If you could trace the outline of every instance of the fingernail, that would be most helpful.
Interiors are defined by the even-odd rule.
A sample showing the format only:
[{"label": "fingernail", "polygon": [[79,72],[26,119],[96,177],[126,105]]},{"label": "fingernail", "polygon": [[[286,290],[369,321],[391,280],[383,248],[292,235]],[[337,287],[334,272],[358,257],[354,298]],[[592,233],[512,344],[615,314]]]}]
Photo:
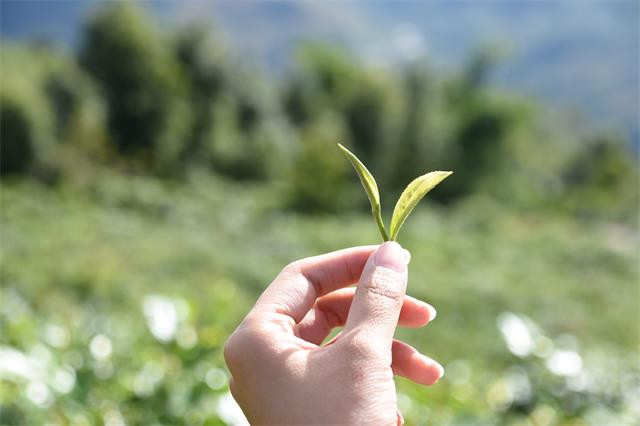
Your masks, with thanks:
[{"label": "fingernail", "polygon": [[409,251],[405,249],[403,249],[404,251],[405,256],[406,260],[406,262],[408,265],[411,259],[411,255]]},{"label": "fingernail", "polygon": [[378,267],[384,267],[399,272],[404,272],[408,263],[406,252],[399,244],[393,241],[389,241],[384,243],[378,248],[374,258],[374,264]]},{"label": "fingernail", "polygon": [[438,363],[436,363],[436,365],[438,368],[439,375],[439,379],[443,377],[444,375],[444,368]]},{"label": "fingernail", "polygon": [[426,304],[426,307],[429,312],[429,321],[433,321],[436,318],[437,312],[434,307],[428,304]]}]

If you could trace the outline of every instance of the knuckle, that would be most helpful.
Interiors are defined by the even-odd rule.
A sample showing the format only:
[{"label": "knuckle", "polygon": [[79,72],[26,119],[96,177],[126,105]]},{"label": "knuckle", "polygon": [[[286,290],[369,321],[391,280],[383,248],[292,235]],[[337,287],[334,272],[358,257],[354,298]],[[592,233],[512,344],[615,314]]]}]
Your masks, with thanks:
[{"label": "knuckle", "polygon": [[248,363],[248,359],[261,345],[264,340],[264,334],[259,324],[247,317],[229,337],[226,342],[223,349],[223,355],[226,363],[230,370],[245,368]]},{"label": "knuckle", "polygon": [[370,361],[380,359],[382,356],[382,346],[376,344],[376,339],[363,331],[360,331],[348,337],[343,339],[343,346],[348,359],[355,362],[360,362],[364,360]]},{"label": "knuckle", "polygon": [[396,275],[393,271],[383,270],[376,270],[368,281],[364,286],[368,292],[374,295],[383,297],[395,302],[400,302],[404,299],[405,293],[405,286],[401,280]]},{"label": "knuckle", "polygon": [[302,260],[297,260],[293,261],[288,264],[283,268],[281,273],[287,274],[299,272],[301,270],[302,266]]},{"label": "knuckle", "polygon": [[233,332],[226,342],[223,349],[223,355],[226,363],[230,370],[233,370],[238,364],[240,360],[242,352],[241,347],[241,335],[240,337],[238,329]]}]

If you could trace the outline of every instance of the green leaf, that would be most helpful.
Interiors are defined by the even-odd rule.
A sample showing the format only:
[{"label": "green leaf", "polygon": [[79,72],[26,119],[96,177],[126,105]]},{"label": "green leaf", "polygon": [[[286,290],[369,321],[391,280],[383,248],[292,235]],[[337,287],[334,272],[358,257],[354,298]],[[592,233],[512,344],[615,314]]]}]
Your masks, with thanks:
[{"label": "green leaf", "polygon": [[433,171],[417,178],[410,183],[405,189],[399,198],[393,212],[390,229],[391,240],[395,240],[401,227],[411,212],[422,198],[432,189],[453,172],[449,171]]},{"label": "green leaf", "polygon": [[338,145],[350,162],[357,173],[362,185],[366,192],[372,208],[372,213],[384,241],[388,241],[389,239],[381,215],[380,199],[377,185],[375,180],[372,175],[360,160],[350,151],[342,145],[338,143]]}]

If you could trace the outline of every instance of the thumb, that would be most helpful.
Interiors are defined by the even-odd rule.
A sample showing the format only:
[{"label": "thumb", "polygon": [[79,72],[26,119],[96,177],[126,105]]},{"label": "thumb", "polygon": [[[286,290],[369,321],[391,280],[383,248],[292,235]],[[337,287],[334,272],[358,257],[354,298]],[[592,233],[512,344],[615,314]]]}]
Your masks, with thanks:
[{"label": "thumb", "polygon": [[393,337],[406,291],[407,275],[407,265],[410,259],[409,252],[401,247],[397,242],[390,241],[382,244],[369,258],[361,276],[359,282],[344,329],[345,333],[358,329],[363,330],[378,344],[384,343],[391,347]]}]

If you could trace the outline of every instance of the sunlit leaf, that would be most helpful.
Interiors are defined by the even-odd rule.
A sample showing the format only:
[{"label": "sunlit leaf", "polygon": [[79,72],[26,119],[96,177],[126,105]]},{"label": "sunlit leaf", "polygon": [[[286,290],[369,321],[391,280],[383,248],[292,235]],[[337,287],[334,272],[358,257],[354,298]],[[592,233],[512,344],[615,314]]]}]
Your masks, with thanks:
[{"label": "sunlit leaf", "polygon": [[380,200],[378,188],[375,179],[361,161],[350,151],[342,145],[338,144],[339,147],[352,164],[357,173],[362,185],[366,192],[372,208],[372,213],[384,241],[388,241],[389,238],[382,220],[381,213]]},{"label": "sunlit leaf", "polygon": [[417,178],[410,183],[405,189],[399,198],[393,212],[390,229],[390,234],[391,240],[395,240],[399,230],[411,212],[422,198],[432,189],[453,172],[449,171],[433,171]]}]

